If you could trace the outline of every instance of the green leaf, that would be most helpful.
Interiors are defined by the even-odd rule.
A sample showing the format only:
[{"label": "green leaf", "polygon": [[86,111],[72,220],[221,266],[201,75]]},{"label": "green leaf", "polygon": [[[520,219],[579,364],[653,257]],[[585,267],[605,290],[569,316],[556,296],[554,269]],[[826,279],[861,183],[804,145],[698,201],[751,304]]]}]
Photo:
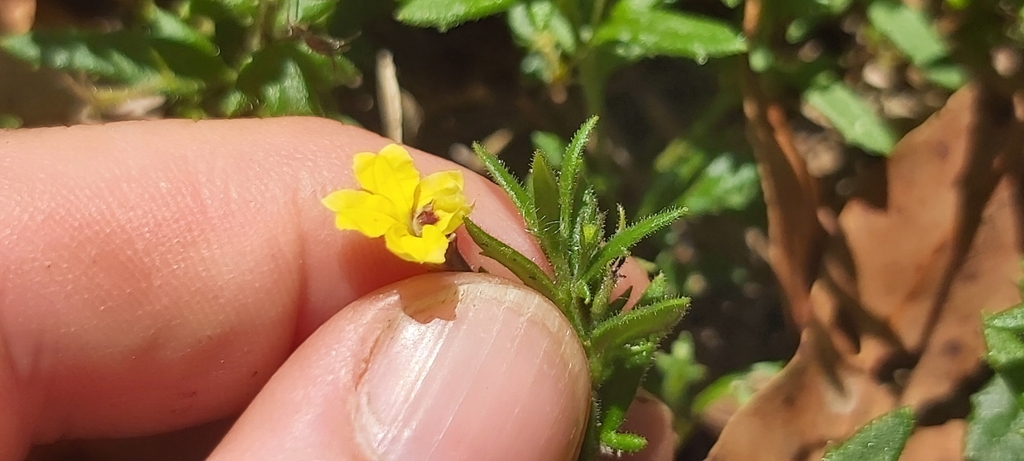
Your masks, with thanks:
[{"label": "green leaf", "polygon": [[148,37],[151,41],[154,50],[165,65],[177,76],[191,78],[208,85],[230,81],[231,71],[219,56],[219,50],[210,39],[171,13],[151,4],[144,10],[144,17],[149,32]]},{"label": "green leaf", "polygon": [[967,83],[969,76],[962,66],[947,58],[938,62],[930,63],[923,67],[924,75],[929,81],[949,90],[954,90],[958,89]]},{"label": "green leaf", "polygon": [[664,334],[672,328],[682,317],[689,308],[689,298],[669,298],[651,305],[639,306],[625,313],[607,320],[596,326],[592,334],[592,347],[599,354],[633,341],[655,335]]},{"label": "green leaf", "polygon": [[499,13],[511,7],[518,0],[408,0],[397,10],[396,19],[401,22],[420,27],[434,27],[440,30],[445,31],[459,24]]},{"label": "green leaf", "polygon": [[149,29],[149,35],[154,38],[161,39],[181,44],[212,56],[217,55],[217,48],[210,39],[182,21],[175,15],[152,4],[148,4],[144,10],[144,18]]},{"label": "green leaf", "polygon": [[964,458],[968,461],[1014,460],[1019,459],[1024,450],[1024,411],[1019,404],[1020,394],[1012,389],[1009,383],[1002,377],[997,374],[980,391],[971,396],[972,410],[968,418],[965,437]]},{"label": "green leaf", "polygon": [[538,227],[533,234],[538,240],[545,254],[556,269],[556,273],[566,268],[564,249],[559,238],[558,229],[559,210],[557,181],[554,173],[545,156],[539,154],[534,156],[530,180],[531,190],[530,190],[537,216]]},{"label": "green leaf", "polygon": [[921,66],[937,61],[948,56],[949,52],[941,37],[932,29],[931,22],[922,12],[907,6],[903,3],[896,0],[872,0],[868,5],[866,13],[871,24],[884,35],[916,65]]},{"label": "green leaf", "polygon": [[897,461],[914,426],[914,415],[912,409],[908,407],[902,407],[877,418],[863,426],[850,438],[840,445],[828,450],[821,461],[861,461],[865,460],[880,461]]},{"label": "green leaf", "polygon": [[670,208],[639,220],[611,237],[600,250],[587,269],[584,278],[589,279],[605,268],[610,262],[616,258],[628,255],[630,248],[644,238],[680,218],[688,211],[684,208]]},{"label": "green leaf", "polygon": [[323,111],[314,90],[307,80],[306,72],[309,68],[306,57],[298,51],[292,43],[284,42],[275,42],[274,44],[255,53],[252,60],[240,70],[237,82],[238,89],[260,103],[255,114],[262,116],[301,115],[320,115]]},{"label": "green leaf", "polygon": [[829,83],[812,85],[804,92],[803,97],[808,103],[828,118],[849,143],[859,146],[872,153],[887,157],[898,139],[889,127],[867,104],[860,96],[844,83],[840,81],[833,81]]},{"label": "green leaf", "polygon": [[525,284],[549,299],[556,299],[556,287],[548,275],[535,263],[514,249],[485,232],[469,219],[466,219],[464,223],[471,238],[481,247],[483,255],[495,260],[507,268]]},{"label": "green leaf", "polygon": [[599,117],[593,116],[585,122],[572,138],[565,153],[559,175],[559,205],[560,209],[559,226],[559,232],[563,239],[568,242],[572,240],[574,202],[576,198],[576,193],[583,167],[583,158],[584,150]]},{"label": "green leaf", "polygon": [[778,362],[759,362],[751,365],[747,370],[723,376],[716,380],[695,396],[691,408],[691,413],[698,414],[704,411],[710,404],[723,398],[730,397],[742,406],[751,400],[755,392],[769,380],[781,371],[784,363]]},{"label": "green leaf", "polygon": [[36,65],[65,71],[80,72],[117,82],[137,85],[150,84],[161,80],[154,54],[147,37],[140,32],[127,30],[104,34],[82,31],[65,30],[61,31],[39,32],[0,38],[0,47],[17,58]]},{"label": "green leaf", "polygon": [[301,26],[305,27],[316,26],[323,26],[335,10],[338,0],[278,0],[278,6],[274,12],[274,25],[276,30],[285,31],[292,26]]},{"label": "green leaf", "polygon": [[[986,317],[983,324],[983,333],[988,350],[986,359],[991,367],[1006,380],[1009,385],[1016,389],[1018,393],[1024,392],[1024,304],[1011,309]],[[1024,397],[1020,402],[1024,406]]]},{"label": "green leaf", "polygon": [[617,54],[628,59],[635,59],[658,55],[689,58],[702,63],[711,57],[718,57],[739,54],[746,50],[746,43],[739,31],[726,23],[717,20],[689,14],[655,10],[642,10],[630,8],[623,2],[614,9],[609,20],[598,28],[591,42],[596,45],[608,44],[613,45]]},{"label": "green leaf", "polygon": [[539,229],[539,223],[533,201],[526,190],[497,157],[490,153],[480,144],[475,142],[472,147],[495,183],[503,189],[523,216],[529,230],[533,231]]},{"label": "green leaf", "polygon": [[658,351],[654,353],[655,367],[661,375],[659,394],[663,402],[677,414],[681,416],[688,413],[686,409],[693,387],[704,378],[708,369],[696,360],[694,341],[690,333],[683,331],[673,342],[669,353]]},{"label": "green leaf", "polygon": [[691,216],[700,216],[720,213],[726,210],[743,210],[757,197],[760,191],[760,185],[755,163],[749,162],[738,164],[731,155],[718,155],[710,162],[696,179],[679,198],[676,203],[688,209]]},{"label": "green leaf", "polygon": [[548,132],[538,131],[533,131],[530,136],[531,142],[535,150],[539,152],[546,157],[547,162],[555,169],[560,169],[562,161],[563,154],[568,145],[556,134]]}]

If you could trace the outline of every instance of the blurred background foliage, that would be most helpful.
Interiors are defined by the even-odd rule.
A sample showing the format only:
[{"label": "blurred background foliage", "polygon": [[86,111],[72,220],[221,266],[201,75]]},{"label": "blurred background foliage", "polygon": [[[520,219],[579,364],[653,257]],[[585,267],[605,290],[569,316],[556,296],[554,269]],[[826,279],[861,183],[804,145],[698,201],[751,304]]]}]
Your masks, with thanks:
[{"label": "blurred background foliage", "polygon": [[792,115],[793,141],[811,173],[826,186],[822,193],[837,210],[851,190],[850,173],[887,155],[895,143],[943,104],[950,93],[966,83],[972,63],[990,59],[996,72],[1020,67],[1022,1],[1011,0],[778,0],[761,13],[761,37],[743,38],[744,0],[413,0],[391,1],[339,0],[52,0],[39,2],[34,23],[7,25],[0,45],[0,127],[37,126],[168,117],[207,118],[258,116],[317,115],[357,124],[479,170],[466,145],[478,139],[524,177],[532,151],[543,151],[555,166],[566,138],[590,114],[602,115],[601,129],[588,155],[588,178],[607,204],[620,202],[634,218],[669,205],[687,206],[689,217],[638,250],[653,270],[665,271],[675,291],[693,297],[694,306],[676,343],[666,346],[646,387],[667,401],[680,418],[677,428],[696,460],[712,440],[698,429],[721,424],[713,402],[731,401],[732,410],[780,366],[769,361],[789,358],[796,343],[776,293],[766,259],[765,213],[757,170],[745,133],[741,79],[747,67],[759,78],[770,79]]}]

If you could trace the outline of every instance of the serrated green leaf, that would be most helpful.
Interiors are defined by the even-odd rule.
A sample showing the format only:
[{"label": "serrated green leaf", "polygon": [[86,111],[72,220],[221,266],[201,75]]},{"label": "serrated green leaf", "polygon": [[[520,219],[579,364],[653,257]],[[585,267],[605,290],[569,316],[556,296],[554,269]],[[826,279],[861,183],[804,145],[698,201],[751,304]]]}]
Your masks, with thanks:
[{"label": "serrated green leaf", "polygon": [[462,23],[478,19],[505,11],[513,5],[518,0],[408,0],[397,10],[396,19],[401,22],[420,27],[432,27],[445,31]]},{"label": "serrated green leaf", "polygon": [[655,335],[667,333],[682,317],[689,307],[689,298],[669,298],[651,305],[639,306],[621,315],[609,319],[595,327],[592,334],[592,347],[599,354],[633,341]]},{"label": "serrated green leaf", "polygon": [[530,179],[531,188],[530,193],[537,216],[538,225],[534,235],[539,242],[545,254],[555,268],[557,274],[566,269],[566,264],[564,252],[558,233],[558,226],[559,212],[557,180],[551,167],[548,163],[544,155],[534,155]]},{"label": "serrated green leaf", "polygon": [[591,133],[599,119],[595,116],[587,120],[576,133],[571,140],[565,153],[559,175],[559,205],[560,209],[559,226],[559,232],[564,241],[571,242],[573,238],[571,234],[574,226],[573,217],[574,205],[583,167],[583,154]]},{"label": "serrated green leaf", "polygon": [[922,12],[912,8],[901,2],[894,0],[872,0],[869,4],[866,11],[870,23],[880,32],[884,35],[916,65],[921,66],[937,61],[948,56],[949,52],[942,38],[932,29],[931,22]]},{"label": "serrated green leaf", "polygon": [[1003,377],[996,375],[979,391],[971,396],[972,411],[968,417],[964,451],[964,460],[971,461],[1014,460],[1019,459],[1024,450],[1024,411],[1019,403],[1020,396]]},{"label": "serrated green leaf", "polygon": [[602,270],[615,258],[627,256],[630,248],[647,236],[667,226],[684,215],[688,211],[684,208],[671,208],[641,219],[614,235],[605,243],[589,265],[584,275],[584,279],[589,279]]},{"label": "serrated green leaf", "polygon": [[498,158],[489,152],[480,143],[474,143],[472,147],[478,158],[487,170],[493,181],[505,191],[524,218],[528,229],[532,232],[538,230],[540,225],[533,205],[533,201],[528,192],[511,173]]},{"label": "serrated green leaf", "polygon": [[861,461],[865,460],[880,461],[897,461],[914,426],[914,417],[913,410],[908,407],[902,407],[879,417],[871,421],[862,427],[850,438],[840,445],[827,451],[821,461]]},{"label": "serrated green leaf", "polygon": [[484,231],[471,220],[467,218],[464,223],[471,238],[481,247],[483,255],[495,260],[507,268],[525,284],[549,299],[557,299],[556,287],[548,275],[535,263],[514,249]]},{"label": "serrated green leaf", "polygon": [[888,156],[897,140],[892,130],[867,104],[860,96],[844,83],[840,81],[833,81],[828,83],[813,85],[805,90],[803,97],[805,101],[827,117],[848,142],[861,147],[869,152],[883,156]]},{"label": "serrated green leaf", "polygon": [[596,45],[613,45],[617,54],[628,59],[636,59],[658,55],[689,58],[702,63],[709,58],[739,54],[746,50],[746,43],[741,33],[729,24],[713,19],[690,14],[655,10],[644,10],[629,8],[625,2],[613,9],[610,19],[598,28],[591,42]]}]

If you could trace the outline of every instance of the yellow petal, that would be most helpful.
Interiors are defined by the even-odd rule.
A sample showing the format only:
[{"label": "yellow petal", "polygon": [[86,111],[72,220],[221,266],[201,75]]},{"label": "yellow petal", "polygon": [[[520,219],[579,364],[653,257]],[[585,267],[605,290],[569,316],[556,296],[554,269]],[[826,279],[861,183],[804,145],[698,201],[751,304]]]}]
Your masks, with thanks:
[{"label": "yellow petal", "polygon": [[455,231],[462,223],[464,217],[470,212],[472,208],[463,192],[463,177],[461,171],[445,171],[432,174],[424,178],[421,182],[418,190],[417,209],[421,209],[428,204],[432,205],[432,210],[439,220],[434,224],[445,234],[449,234]]},{"label": "yellow petal", "polygon": [[354,158],[354,172],[357,180],[362,188],[374,194],[389,198],[394,204],[397,212],[411,214],[415,189],[420,180],[420,176],[414,165],[410,155],[402,146],[391,144],[382,149],[378,155],[368,152],[358,153]]},{"label": "yellow petal", "polygon": [[346,190],[341,190],[332,193],[323,199],[322,203],[328,208],[336,213],[335,223],[338,228],[344,230],[356,230],[370,237],[375,238],[384,235],[391,227],[405,227],[405,223],[396,215],[393,204],[387,199],[364,191]]},{"label": "yellow petal", "polygon": [[461,195],[464,185],[463,176],[461,171],[454,170],[434,173],[427,176],[419,183],[418,194],[416,206],[420,209],[440,196]]},{"label": "yellow petal", "polygon": [[406,228],[397,226],[391,228],[385,235],[385,240],[388,250],[405,260],[418,263],[442,264],[445,260],[445,255],[449,242],[448,238],[434,225],[423,226],[421,238],[410,234]]}]

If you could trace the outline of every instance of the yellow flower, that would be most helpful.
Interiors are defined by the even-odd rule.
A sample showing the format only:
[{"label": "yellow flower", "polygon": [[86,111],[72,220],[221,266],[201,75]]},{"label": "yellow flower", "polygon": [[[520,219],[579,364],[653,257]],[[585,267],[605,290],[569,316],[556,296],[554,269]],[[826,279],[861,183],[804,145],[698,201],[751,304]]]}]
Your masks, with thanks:
[{"label": "yellow flower", "polygon": [[420,263],[440,264],[445,262],[445,254],[452,234],[461,224],[472,208],[463,192],[463,177],[461,171],[445,171],[431,174],[421,179],[409,153],[400,145],[390,144],[377,153],[367,152],[355,154],[353,167],[356,179],[363,190],[341,190],[333,192],[322,200],[325,206],[336,213],[336,226],[343,230],[356,230],[371,238],[384,236],[387,249],[404,260]]}]

